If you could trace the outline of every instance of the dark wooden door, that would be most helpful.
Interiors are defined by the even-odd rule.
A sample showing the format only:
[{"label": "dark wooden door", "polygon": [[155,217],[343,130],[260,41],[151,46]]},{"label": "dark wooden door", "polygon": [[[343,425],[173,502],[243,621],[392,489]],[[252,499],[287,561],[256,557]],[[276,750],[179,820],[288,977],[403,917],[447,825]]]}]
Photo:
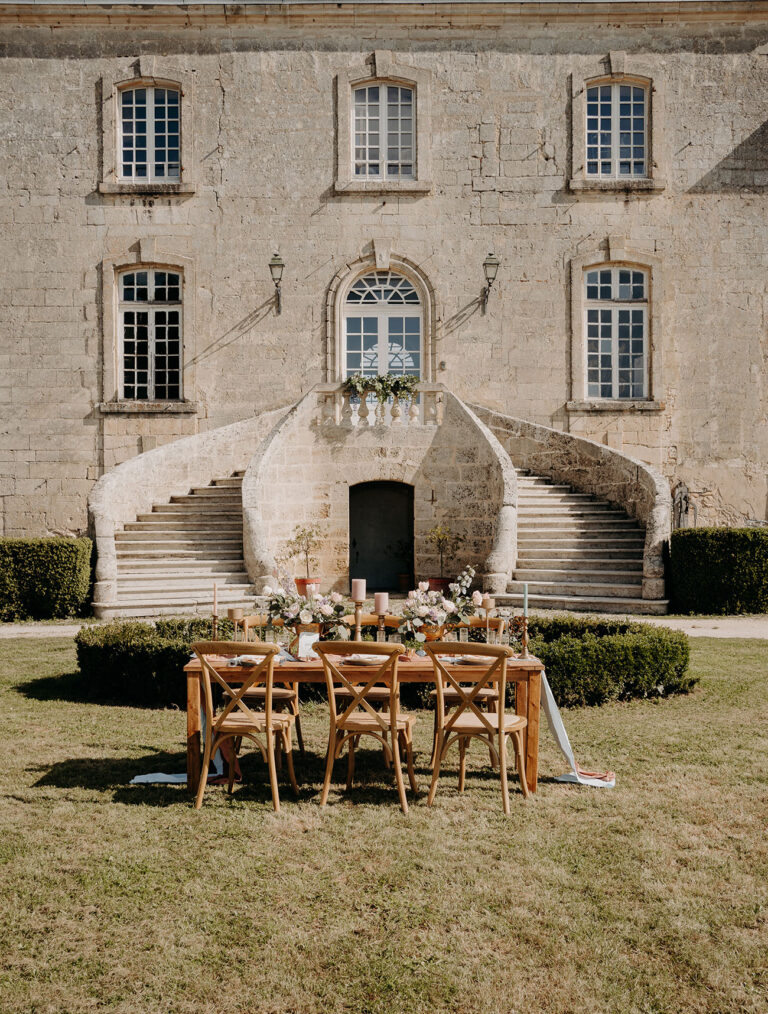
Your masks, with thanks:
[{"label": "dark wooden door", "polygon": [[413,579],[413,487],[405,483],[377,481],[350,486],[349,507],[350,529],[350,578],[365,578],[370,592],[381,590],[399,590],[403,583],[410,589]]}]

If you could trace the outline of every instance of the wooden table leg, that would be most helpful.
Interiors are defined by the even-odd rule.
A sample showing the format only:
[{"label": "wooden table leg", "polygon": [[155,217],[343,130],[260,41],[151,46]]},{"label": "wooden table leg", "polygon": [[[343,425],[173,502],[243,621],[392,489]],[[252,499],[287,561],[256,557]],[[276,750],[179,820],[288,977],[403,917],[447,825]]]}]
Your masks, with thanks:
[{"label": "wooden table leg", "polygon": [[526,756],[526,772],[529,790],[532,794],[537,791],[540,716],[541,675],[539,671],[529,672],[527,711],[528,723],[527,727]]},{"label": "wooden table leg", "polygon": [[201,764],[200,684],[200,680],[198,674],[187,674],[187,787],[189,792],[194,795],[198,790]]}]

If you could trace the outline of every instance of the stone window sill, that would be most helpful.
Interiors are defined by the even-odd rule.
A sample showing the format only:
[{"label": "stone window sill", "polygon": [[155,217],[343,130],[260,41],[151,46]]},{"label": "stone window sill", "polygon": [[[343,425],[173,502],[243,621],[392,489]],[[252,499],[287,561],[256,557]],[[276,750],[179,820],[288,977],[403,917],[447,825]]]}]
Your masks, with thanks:
[{"label": "stone window sill", "polygon": [[660,192],[666,189],[666,181],[660,178],[648,179],[598,179],[579,178],[570,180],[568,185],[570,190],[576,192],[590,192],[649,193]]},{"label": "stone window sill", "polygon": [[570,413],[588,413],[611,412],[615,413],[638,412],[662,412],[665,408],[665,403],[652,400],[597,400],[595,401],[570,401],[566,403],[566,410]]},{"label": "stone window sill", "polygon": [[149,414],[168,414],[172,415],[195,414],[198,410],[198,403],[185,401],[178,402],[148,401],[144,402],[136,401],[112,401],[100,403],[98,407],[102,414],[140,415]]},{"label": "stone window sill", "polygon": [[127,181],[101,181],[98,185],[98,192],[107,195],[188,195],[196,193],[196,184],[192,182],[175,182],[171,183],[153,182],[139,183]]},{"label": "stone window sill", "polygon": [[334,189],[337,194],[426,194],[430,192],[433,185],[431,181],[425,180],[336,180]]}]

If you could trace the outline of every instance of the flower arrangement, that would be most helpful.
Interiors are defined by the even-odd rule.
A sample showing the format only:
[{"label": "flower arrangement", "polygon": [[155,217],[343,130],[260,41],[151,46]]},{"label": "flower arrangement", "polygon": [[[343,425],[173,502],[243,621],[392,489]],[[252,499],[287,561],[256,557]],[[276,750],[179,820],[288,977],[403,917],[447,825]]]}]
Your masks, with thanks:
[{"label": "flower arrangement", "polygon": [[374,393],[379,403],[384,403],[391,397],[411,399],[416,395],[416,390],[420,380],[418,376],[407,374],[365,375],[358,373],[347,378],[344,384],[344,389],[346,393],[362,398]]},{"label": "flower arrangement", "polygon": [[421,643],[428,639],[424,629],[431,627],[438,628],[459,618],[456,604],[437,591],[429,591],[429,582],[420,582],[417,589],[410,592],[402,610],[403,621],[398,629],[401,634],[409,635]]},{"label": "flower arrangement", "polygon": [[446,597],[455,604],[459,620],[465,620],[476,613],[482,602],[482,594],[478,591],[470,592],[470,588],[476,572],[473,567],[467,566],[455,580],[447,586],[450,594]]},{"label": "flower arrangement", "polygon": [[303,597],[287,591],[279,585],[277,588],[265,587],[262,592],[267,599],[266,610],[271,625],[279,618],[285,627],[296,627],[301,625],[320,624],[325,631],[340,639],[347,639],[349,635],[348,627],[341,621],[349,614],[351,607],[340,593],[332,593],[328,595],[317,594],[310,597]]}]

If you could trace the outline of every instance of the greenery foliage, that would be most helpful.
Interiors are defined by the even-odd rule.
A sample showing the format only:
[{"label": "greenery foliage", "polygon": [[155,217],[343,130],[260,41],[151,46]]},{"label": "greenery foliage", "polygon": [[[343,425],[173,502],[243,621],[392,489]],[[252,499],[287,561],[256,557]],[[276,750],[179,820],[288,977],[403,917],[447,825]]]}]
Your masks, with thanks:
[{"label": "greenery foliage", "polygon": [[699,528],[677,530],[672,533],[669,571],[672,606],[675,611],[685,613],[726,614],[768,612],[768,528]]},{"label": "greenery foliage", "polygon": [[403,398],[407,399],[413,397],[420,381],[419,377],[412,375],[388,374],[371,376],[358,373],[347,378],[344,385],[344,389],[346,393],[362,398],[370,394],[374,394],[380,403],[384,403],[391,397]]},{"label": "greenery foliage", "polygon": [[286,554],[289,559],[298,556],[303,557],[306,571],[306,579],[310,580],[310,567],[317,563],[314,553],[321,546],[320,529],[316,526],[296,526],[293,537],[286,545]]},{"label": "greenery foliage", "polygon": [[0,538],[0,620],[7,621],[21,619],[50,619],[83,614],[87,607],[90,586],[92,543],[88,538],[49,537],[45,538]]}]

